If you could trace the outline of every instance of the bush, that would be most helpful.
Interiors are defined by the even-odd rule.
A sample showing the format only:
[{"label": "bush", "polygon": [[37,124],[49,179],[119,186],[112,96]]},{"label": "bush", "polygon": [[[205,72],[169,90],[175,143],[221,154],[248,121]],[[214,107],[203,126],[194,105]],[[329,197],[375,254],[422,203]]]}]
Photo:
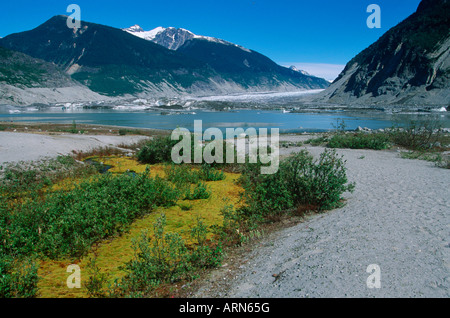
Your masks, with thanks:
[{"label": "bush", "polygon": [[134,254],[134,258],[124,266],[126,274],[120,281],[116,281],[115,288],[111,290],[112,297],[143,297],[148,295],[158,286],[165,283],[171,283],[182,280],[191,278],[192,273],[200,269],[220,266],[222,259],[222,251],[219,245],[215,247],[209,246],[206,238],[207,228],[203,222],[198,218],[197,225],[191,230],[191,234],[194,244],[193,248],[188,248],[186,243],[178,233],[167,233],[165,229],[167,224],[165,215],[163,213],[156,221],[153,226],[153,234],[152,238],[146,231],[142,232],[140,238],[134,240],[133,244]]},{"label": "bush", "polygon": [[141,240],[136,243],[134,259],[126,265],[125,269],[127,274],[122,281],[122,290],[129,294],[145,295],[153,290],[154,288],[163,283],[176,281],[182,278],[184,274],[188,271],[187,254],[187,250],[181,238],[178,234],[168,233],[160,237],[156,237],[152,242],[147,234],[142,234]]},{"label": "bush", "polygon": [[108,275],[104,273],[101,273],[100,269],[96,263],[96,258],[92,259],[89,259],[89,262],[87,266],[89,271],[89,276],[88,281],[85,285],[88,292],[89,298],[102,298],[106,297],[106,293],[105,289],[108,277]]},{"label": "bush", "polygon": [[199,173],[199,176],[201,180],[206,181],[220,181],[225,179],[225,175],[223,171],[219,170],[216,170],[215,168],[208,164],[203,164]]},{"label": "bush", "polygon": [[187,189],[185,195],[184,200],[194,200],[207,199],[210,197],[211,193],[205,184],[201,182],[199,182],[195,187],[192,193],[191,186],[187,187]]},{"label": "bush", "polygon": [[233,245],[240,243],[242,240],[243,233],[247,231],[249,227],[253,225],[252,221],[246,213],[243,209],[235,209],[233,205],[227,204],[222,208],[220,212],[223,217],[223,224],[220,226],[214,226],[213,229],[215,234],[219,236],[221,242],[226,244]]},{"label": "bush", "polygon": [[17,205],[13,210],[4,212],[1,219],[9,234],[4,245],[4,250],[9,254],[27,255],[36,252],[55,259],[61,256],[79,256],[87,252],[92,244],[100,240],[122,232],[137,218],[149,213],[157,206],[171,206],[175,204],[181,194],[165,181],[159,178],[150,178],[148,169],[145,173],[134,176],[123,175],[117,176],[106,174],[92,180],[76,185],[74,189],[67,191],[58,191],[47,195],[44,200],[36,200]]},{"label": "bush", "polygon": [[32,259],[14,260],[10,257],[5,255],[0,255],[0,298],[33,298],[37,296],[38,289],[37,286],[38,279],[37,270],[38,268],[36,264]]},{"label": "bush", "polygon": [[[142,163],[152,164],[161,163],[173,163],[171,155],[172,149],[179,141],[177,140],[173,141],[170,136],[166,137],[158,137],[144,145],[137,155],[138,160]],[[225,167],[229,168],[233,168],[234,164],[226,164],[227,148],[227,141],[221,141],[222,145],[217,141],[213,140],[213,141],[208,142],[206,146],[215,144],[219,147],[223,146],[223,152],[221,157],[222,163],[214,162],[207,164],[203,164],[203,166],[207,166],[212,169],[220,169]],[[201,145],[197,143],[197,140],[193,134],[191,137],[191,160],[194,161],[195,151],[200,147],[202,151],[202,159],[203,157],[203,149]],[[222,181],[220,173],[216,173],[214,177]],[[233,152],[235,163],[237,158],[236,148]],[[213,151],[212,156],[215,156],[215,151]],[[215,180],[204,180],[207,181],[217,181]],[[181,157],[184,153],[180,153]]]},{"label": "bush", "polygon": [[347,184],[345,161],[337,155],[334,150],[325,150],[320,156],[318,160],[314,159],[305,149],[280,162],[279,172],[272,175],[260,175],[258,165],[248,165],[240,179],[241,184],[245,190],[244,199],[247,205],[241,208],[241,215],[250,219],[263,219],[302,205],[312,206],[319,210],[331,209],[339,206],[344,192],[353,190],[354,184]]},{"label": "bush", "polygon": [[305,141],[305,144],[309,144],[313,146],[319,146],[326,143],[329,139],[329,137],[327,136],[318,136],[320,137],[311,138]]},{"label": "bush", "polygon": [[326,149],[316,161],[308,152],[304,150],[290,157],[283,162],[280,168],[289,187],[293,200],[295,204],[304,204],[317,206],[319,210],[330,209],[339,206],[341,195],[347,191],[353,191],[355,184],[347,184],[348,180],[346,174],[345,162],[342,157],[338,157],[336,151]]},{"label": "bush", "polygon": [[29,163],[22,162],[15,164],[7,164],[3,167],[0,167],[0,192],[9,197],[17,198],[26,196],[33,192],[41,190],[57,181],[65,178],[77,176],[78,177],[91,175],[95,173],[94,167],[88,167],[76,161],[70,156],[58,156],[57,158]]},{"label": "bush", "polygon": [[184,242],[179,234],[169,233],[165,233],[166,219],[164,214],[158,218],[153,227],[153,239],[144,231],[139,239],[133,241],[134,258],[125,265],[126,276],[117,284],[115,293],[123,297],[123,294],[135,296],[143,296],[162,283],[175,281],[183,278],[190,268],[188,250]]},{"label": "bush", "polygon": [[380,150],[389,148],[390,144],[390,139],[386,134],[382,133],[348,133],[344,134],[336,134],[331,137],[327,144],[328,148],[338,148],[361,149],[367,149]]},{"label": "bush", "polygon": [[172,162],[171,156],[172,148],[180,141],[173,141],[170,136],[164,137],[160,136],[155,138],[149,142],[138,152],[137,156],[138,160],[142,163],[152,164],[168,162]]},{"label": "bush", "polygon": [[191,204],[179,203],[178,205],[182,211],[190,211],[193,207],[193,205]]},{"label": "bush", "polygon": [[192,169],[190,166],[184,165],[177,165],[173,164],[171,165],[167,165],[164,170],[167,180],[173,183],[178,187],[184,187],[190,184],[197,184],[200,180],[200,176],[197,170]]},{"label": "bush", "polygon": [[217,170],[208,164],[203,164],[200,169],[192,168],[195,166],[183,165],[177,165],[173,164],[171,165],[167,165],[164,170],[165,171],[166,179],[179,187],[183,187],[189,184],[197,184],[200,180],[205,181],[219,181],[225,179],[225,175],[223,171]]},{"label": "bush", "polygon": [[412,120],[404,127],[397,126],[389,130],[389,136],[393,143],[406,148],[410,150],[425,150],[433,148],[435,144],[439,142],[443,135],[442,127],[437,119],[429,119],[425,120]]},{"label": "bush", "polygon": [[209,246],[207,243],[207,237],[208,229],[201,219],[197,219],[197,225],[191,229],[191,237],[194,241],[195,247],[191,253],[189,260],[191,263],[193,268],[199,269],[206,268],[214,268],[218,267],[222,263],[223,257],[222,249],[220,243],[215,247]]},{"label": "bush", "polygon": [[289,185],[286,181],[284,173],[280,170],[275,174],[267,175],[263,175],[260,173],[261,165],[260,163],[256,164],[249,164],[245,166],[243,173],[240,179],[240,183],[245,190],[244,197],[244,201],[248,205],[244,207],[242,212],[256,218],[267,217],[267,216],[277,214],[293,207],[293,200]]}]

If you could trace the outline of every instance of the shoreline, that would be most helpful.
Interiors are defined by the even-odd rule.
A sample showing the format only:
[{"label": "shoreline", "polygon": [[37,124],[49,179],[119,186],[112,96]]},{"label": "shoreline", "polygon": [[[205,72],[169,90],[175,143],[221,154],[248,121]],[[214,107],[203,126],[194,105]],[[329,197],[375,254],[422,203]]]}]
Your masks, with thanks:
[{"label": "shoreline", "polygon": [[[63,124],[48,122],[28,122],[20,121],[16,122],[10,121],[0,121],[0,132],[6,131],[7,132],[19,132],[41,134],[48,134],[67,133],[73,126],[73,124]],[[143,135],[148,136],[168,134],[168,131],[163,129],[145,128],[139,128],[127,126],[108,125],[90,124],[80,124],[76,123],[76,128],[80,131],[87,131],[92,134],[99,135],[119,135],[119,130],[124,129],[128,130],[128,133],[135,133],[135,135]]]},{"label": "shoreline", "polygon": [[126,135],[122,136],[113,133],[105,134],[79,134],[44,132],[46,131],[36,132],[20,132],[0,131],[0,165],[8,163],[12,164],[20,162],[25,162],[38,161],[63,155],[73,155],[79,152],[87,152],[95,149],[108,147],[117,148],[121,145],[130,145],[152,137],[141,135]]}]

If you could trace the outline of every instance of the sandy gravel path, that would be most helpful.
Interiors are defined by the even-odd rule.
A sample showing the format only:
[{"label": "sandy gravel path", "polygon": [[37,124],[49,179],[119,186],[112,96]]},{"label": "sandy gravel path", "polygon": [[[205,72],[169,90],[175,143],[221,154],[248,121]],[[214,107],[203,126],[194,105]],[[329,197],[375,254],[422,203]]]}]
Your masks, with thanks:
[{"label": "sandy gravel path", "polygon": [[[349,180],[357,182],[354,194],[346,194],[347,204],[342,208],[312,217],[305,222],[272,234],[263,240],[242,259],[234,272],[223,268],[214,273],[196,293],[193,297],[267,297],[271,298],[298,297],[450,297],[450,170],[435,167],[433,163],[416,160],[401,159],[396,152],[362,150],[338,150],[347,160]],[[367,279],[375,271],[365,272],[370,264],[378,265],[380,288],[368,288]],[[228,280],[226,287],[212,288],[216,280]],[[309,152],[317,155],[324,150],[319,147],[308,147]],[[300,150],[291,148],[287,151]]]},{"label": "sandy gravel path", "polygon": [[0,163],[10,162],[29,161],[39,160],[48,157],[52,157],[69,154],[74,150],[79,151],[87,151],[98,147],[115,146],[126,143],[131,144],[148,137],[140,136],[118,136],[96,135],[78,135],[74,134],[60,135],[50,135],[10,132],[0,132]]}]

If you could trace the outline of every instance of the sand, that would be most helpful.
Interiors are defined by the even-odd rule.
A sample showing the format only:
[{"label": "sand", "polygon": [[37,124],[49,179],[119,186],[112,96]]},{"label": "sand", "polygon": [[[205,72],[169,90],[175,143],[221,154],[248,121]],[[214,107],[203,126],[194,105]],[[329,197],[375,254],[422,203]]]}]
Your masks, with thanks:
[{"label": "sand", "polygon": [[86,135],[67,134],[61,135],[49,135],[11,132],[0,132],[0,164],[7,162],[31,161],[40,160],[49,157],[55,157],[59,155],[63,155],[72,154],[72,150],[79,151],[87,151],[99,147],[116,146],[122,144],[131,144],[148,137],[140,136],[126,136]]},{"label": "sand", "polygon": [[[226,266],[213,272],[192,296],[197,297],[262,297],[266,298],[341,297],[361,298],[372,297],[450,297],[450,170],[439,168],[427,161],[401,159],[396,151],[337,150],[347,161],[349,180],[356,182],[356,192],[344,194],[347,201],[344,207],[308,218],[305,222],[271,234],[256,244],[249,253],[237,260],[235,266]],[[368,288],[367,280],[375,271],[366,272],[369,265],[378,265],[380,288]],[[314,156],[319,154],[325,149],[320,147],[306,147]],[[281,149],[284,154],[301,148]],[[282,139],[297,140],[298,136]]]}]

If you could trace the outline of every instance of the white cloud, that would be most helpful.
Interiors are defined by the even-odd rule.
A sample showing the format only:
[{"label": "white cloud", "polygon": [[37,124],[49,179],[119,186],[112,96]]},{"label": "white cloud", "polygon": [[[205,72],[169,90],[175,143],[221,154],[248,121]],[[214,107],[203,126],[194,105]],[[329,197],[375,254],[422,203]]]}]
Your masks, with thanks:
[{"label": "white cloud", "polygon": [[306,71],[311,75],[323,78],[329,81],[333,81],[342,71],[345,67],[345,65],[335,64],[308,63],[294,62],[284,62],[279,64],[287,67],[294,66],[298,69]]}]

